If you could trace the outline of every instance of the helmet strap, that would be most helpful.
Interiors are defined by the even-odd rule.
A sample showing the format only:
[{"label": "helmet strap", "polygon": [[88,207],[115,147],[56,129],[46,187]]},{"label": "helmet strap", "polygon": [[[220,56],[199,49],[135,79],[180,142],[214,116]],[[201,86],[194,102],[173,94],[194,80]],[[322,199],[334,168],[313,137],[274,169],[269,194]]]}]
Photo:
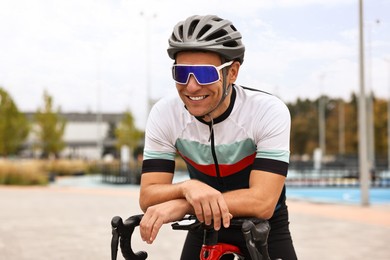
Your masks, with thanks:
[{"label": "helmet strap", "polygon": [[232,84],[228,85],[227,82],[227,75],[226,70],[228,68],[223,68],[222,71],[222,78],[223,92],[220,100],[216,106],[210,111],[199,118],[206,119],[206,117],[208,117],[210,121],[210,133],[208,141],[210,142],[213,134],[214,119],[211,115],[212,111],[213,112],[221,105],[228,95],[231,88]]}]

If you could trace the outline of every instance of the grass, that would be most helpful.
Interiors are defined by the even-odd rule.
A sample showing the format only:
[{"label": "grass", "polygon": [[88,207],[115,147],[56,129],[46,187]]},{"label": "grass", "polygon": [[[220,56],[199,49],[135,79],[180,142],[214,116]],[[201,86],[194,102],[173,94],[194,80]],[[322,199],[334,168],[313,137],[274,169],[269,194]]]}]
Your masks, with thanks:
[{"label": "grass", "polygon": [[77,175],[89,173],[90,165],[88,162],[80,160],[65,160],[61,159],[57,160],[14,160],[0,159],[0,185],[48,185],[50,175],[63,176]]},{"label": "grass", "polygon": [[[119,172],[120,164],[118,160],[107,162],[101,162],[72,159],[40,160],[34,159],[0,159],[0,185],[48,185],[51,176],[70,176],[101,172],[103,166],[104,167],[110,170]],[[176,169],[179,170],[186,168],[184,161],[180,158],[176,158]],[[141,164],[129,164],[130,169],[134,169],[136,167],[140,167]]]},{"label": "grass", "polygon": [[48,174],[44,170],[41,163],[39,163],[32,161],[13,161],[1,159],[0,162],[0,184],[5,185],[46,185],[48,182]]}]

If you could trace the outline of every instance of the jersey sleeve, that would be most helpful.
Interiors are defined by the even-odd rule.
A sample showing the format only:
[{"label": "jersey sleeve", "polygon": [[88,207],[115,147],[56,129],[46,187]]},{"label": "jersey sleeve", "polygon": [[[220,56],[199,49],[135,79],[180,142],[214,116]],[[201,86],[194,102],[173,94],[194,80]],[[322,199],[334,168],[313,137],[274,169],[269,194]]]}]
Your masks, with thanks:
[{"label": "jersey sleeve", "polygon": [[176,152],[175,143],[169,121],[169,106],[165,105],[166,101],[161,100],[153,107],[148,118],[145,133],[145,143],[143,157],[144,155],[142,172],[174,172],[174,163]]},{"label": "jersey sleeve", "polygon": [[265,109],[262,110],[262,114],[259,114],[254,124],[255,132],[255,140],[257,148],[255,161],[253,167],[253,169],[261,170],[280,174],[286,177],[288,168],[290,152],[289,146],[290,144],[290,137],[291,119],[289,111],[286,105],[281,101],[275,97],[273,97],[274,100],[264,105]]}]

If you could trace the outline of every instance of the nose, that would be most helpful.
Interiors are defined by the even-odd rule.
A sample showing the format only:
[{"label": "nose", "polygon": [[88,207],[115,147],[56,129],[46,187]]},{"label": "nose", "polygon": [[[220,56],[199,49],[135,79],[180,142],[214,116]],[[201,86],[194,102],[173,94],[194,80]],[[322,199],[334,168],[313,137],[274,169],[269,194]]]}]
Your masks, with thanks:
[{"label": "nose", "polygon": [[202,86],[198,84],[198,83],[194,75],[190,75],[190,77],[186,86],[188,92],[195,92],[202,88]]}]

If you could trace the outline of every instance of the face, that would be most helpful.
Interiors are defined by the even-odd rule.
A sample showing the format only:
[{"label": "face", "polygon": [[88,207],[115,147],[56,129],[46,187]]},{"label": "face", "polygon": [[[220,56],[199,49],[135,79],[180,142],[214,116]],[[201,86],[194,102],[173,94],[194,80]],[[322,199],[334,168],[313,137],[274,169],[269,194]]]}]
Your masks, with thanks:
[{"label": "face", "polygon": [[[219,81],[208,85],[199,85],[192,74],[187,84],[180,84],[176,83],[177,90],[180,97],[186,106],[187,110],[194,116],[203,116],[213,111],[210,115],[213,119],[222,114],[228,107],[230,102],[230,98],[231,90],[228,95],[224,100],[222,104],[215,109],[223,96],[222,73],[222,69],[219,73],[221,74]],[[217,66],[221,65],[221,60],[218,54],[205,52],[179,52],[176,57],[176,64],[190,64],[188,65],[207,64]],[[234,83],[237,77],[238,71],[240,65],[239,62],[234,62],[228,71],[227,78],[227,82],[230,84]],[[209,117],[205,117],[206,121],[210,120]]]}]

